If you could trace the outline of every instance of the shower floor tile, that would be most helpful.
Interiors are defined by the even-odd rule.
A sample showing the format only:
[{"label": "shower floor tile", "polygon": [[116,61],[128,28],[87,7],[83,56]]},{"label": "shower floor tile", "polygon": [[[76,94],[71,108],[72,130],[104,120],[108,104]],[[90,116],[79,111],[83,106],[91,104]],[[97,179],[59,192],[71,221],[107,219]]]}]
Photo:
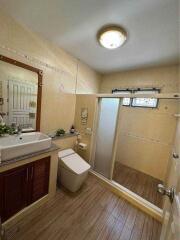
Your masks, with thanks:
[{"label": "shower floor tile", "polygon": [[157,191],[157,185],[163,182],[151,176],[137,170],[124,165],[118,162],[115,162],[113,178],[113,180],[142,197],[157,206],[161,208],[162,208],[162,197]]}]

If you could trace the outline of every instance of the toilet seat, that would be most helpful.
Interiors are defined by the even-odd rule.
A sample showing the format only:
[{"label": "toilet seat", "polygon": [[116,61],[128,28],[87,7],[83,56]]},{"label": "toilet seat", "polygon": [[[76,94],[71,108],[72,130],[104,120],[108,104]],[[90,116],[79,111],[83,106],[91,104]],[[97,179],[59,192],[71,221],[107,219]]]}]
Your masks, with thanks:
[{"label": "toilet seat", "polygon": [[83,173],[90,169],[90,165],[83,160],[85,159],[83,159],[76,153],[71,153],[70,155],[63,157],[61,157],[60,164],[67,169],[68,169],[74,173],[78,175],[82,174]]}]

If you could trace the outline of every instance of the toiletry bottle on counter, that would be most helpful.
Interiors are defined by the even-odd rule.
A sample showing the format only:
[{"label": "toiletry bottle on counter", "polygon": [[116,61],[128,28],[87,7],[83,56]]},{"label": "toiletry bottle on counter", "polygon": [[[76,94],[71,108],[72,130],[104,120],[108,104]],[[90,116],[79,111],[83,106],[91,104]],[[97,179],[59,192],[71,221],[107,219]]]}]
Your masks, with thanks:
[{"label": "toiletry bottle on counter", "polygon": [[71,134],[75,133],[75,128],[73,124],[70,130],[70,133],[73,133]]}]

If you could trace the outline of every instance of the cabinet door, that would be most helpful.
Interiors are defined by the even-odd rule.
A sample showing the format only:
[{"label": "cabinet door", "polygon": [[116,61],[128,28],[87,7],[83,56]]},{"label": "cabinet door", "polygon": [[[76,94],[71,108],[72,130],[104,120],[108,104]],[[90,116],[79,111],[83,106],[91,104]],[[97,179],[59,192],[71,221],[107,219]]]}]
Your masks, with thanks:
[{"label": "cabinet door", "polygon": [[31,203],[39,199],[47,194],[48,194],[49,184],[49,179],[50,161],[50,157],[47,157],[40,160],[34,162],[33,166],[31,167],[32,183],[31,199]]},{"label": "cabinet door", "polygon": [[27,191],[28,173],[28,169],[27,165],[22,167],[16,168],[12,170],[8,171],[3,174],[3,183],[4,187],[3,202],[3,215],[2,219],[3,221],[7,219],[22,209],[27,206]]}]

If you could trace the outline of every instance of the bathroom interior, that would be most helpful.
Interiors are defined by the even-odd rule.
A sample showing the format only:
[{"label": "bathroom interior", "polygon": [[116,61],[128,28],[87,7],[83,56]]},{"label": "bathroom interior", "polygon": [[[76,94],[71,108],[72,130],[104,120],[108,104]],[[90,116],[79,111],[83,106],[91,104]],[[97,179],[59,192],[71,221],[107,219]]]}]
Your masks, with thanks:
[{"label": "bathroom interior", "polygon": [[[0,20],[1,24],[0,45],[0,217],[0,240],[46,239],[87,240],[105,239],[114,240],[180,240],[180,101],[179,48],[179,0],[154,0],[150,2],[143,0],[136,2],[99,0],[95,1],[71,0],[67,2],[54,0],[50,1],[21,1],[0,0]],[[121,38],[118,43],[116,35],[113,41],[113,32],[118,33]],[[105,39],[108,32],[112,35]]]}]

